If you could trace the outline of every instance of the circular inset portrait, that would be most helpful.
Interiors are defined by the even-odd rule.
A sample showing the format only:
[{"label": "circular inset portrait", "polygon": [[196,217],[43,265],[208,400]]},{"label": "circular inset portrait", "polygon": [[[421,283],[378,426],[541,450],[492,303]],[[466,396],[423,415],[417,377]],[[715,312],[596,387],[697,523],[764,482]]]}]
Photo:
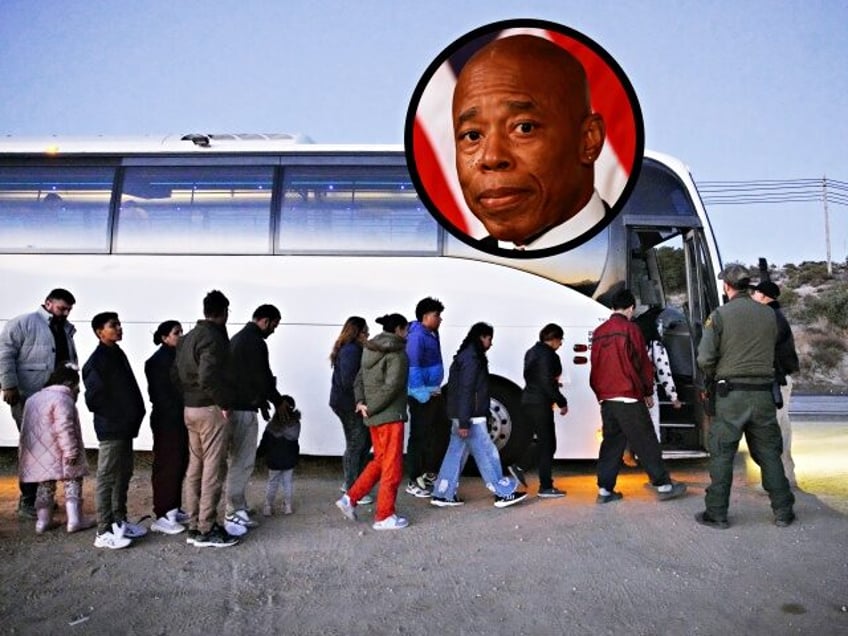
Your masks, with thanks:
[{"label": "circular inset portrait", "polygon": [[492,254],[518,258],[540,257],[562,252],[582,244],[602,230],[622,208],[635,183],[643,157],[644,133],[641,111],[634,90],[620,66],[600,45],[577,31],[555,23],[526,19],[497,22],[477,29],[452,43],[430,64],[415,89],[406,117],[405,146],[408,167],[419,196],[439,223],[464,242]]}]

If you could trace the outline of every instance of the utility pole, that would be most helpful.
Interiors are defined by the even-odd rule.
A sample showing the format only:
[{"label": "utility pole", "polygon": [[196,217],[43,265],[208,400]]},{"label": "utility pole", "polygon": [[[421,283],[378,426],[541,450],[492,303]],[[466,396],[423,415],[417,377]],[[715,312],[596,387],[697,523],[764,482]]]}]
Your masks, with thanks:
[{"label": "utility pole", "polygon": [[828,204],[827,191],[827,180],[825,175],[822,181],[823,202],[825,225],[826,252],[827,264],[827,272],[829,277],[832,277],[831,249]]}]

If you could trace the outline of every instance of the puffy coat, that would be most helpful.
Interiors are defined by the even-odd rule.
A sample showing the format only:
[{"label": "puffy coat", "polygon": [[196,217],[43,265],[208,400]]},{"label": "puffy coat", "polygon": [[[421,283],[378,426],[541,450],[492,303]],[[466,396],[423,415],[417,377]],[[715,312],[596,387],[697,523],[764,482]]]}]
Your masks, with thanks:
[{"label": "puffy coat", "polygon": [[[37,311],[16,317],[8,321],[0,334],[0,386],[5,389],[17,387],[23,399],[42,389],[56,366],[55,340],[50,329],[50,313],[41,307]],[[69,322],[65,322],[63,326],[67,339],[70,362],[77,364],[78,360],[73,338],[77,329]]]},{"label": "puffy coat", "polygon": [[406,348],[409,364],[408,395],[422,403],[426,403],[433,393],[441,389],[441,385],[444,378],[444,370],[441,352],[440,341],[438,332],[429,330],[416,320],[409,324],[408,338]]},{"label": "puffy coat", "polygon": [[363,422],[369,427],[392,422],[407,421],[407,398],[406,393],[409,364],[405,348],[405,341],[395,334],[383,332],[365,344],[360,372],[355,381],[355,400],[366,404],[369,415]]},{"label": "puffy coat", "polygon": [[264,432],[257,451],[257,456],[264,456],[268,468],[274,470],[285,470],[292,469],[297,465],[300,453],[299,441],[300,429],[300,421],[279,430],[275,430],[269,425]]},{"label": "puffy coat", "polygon": [[[71,389],[63,385],[53,385],[45,388],[30,397],[24,407],[19,448],[19,474],[21,482],[34,483],[55,480],[74,479],[88,475],[88,469],[75,397]],[[74,456],[77,460],[71,464],[66,464],[64,458]]]},{"label": "puffy coat", "polygon": [[488,417],[490,405],[488,363],[485,353],[471,344],[462,349],[454,358],[449,371],[448,387],[446,408],[448,417],[452,419],[458,419],[460,428],[466,429],[470,428],[472,417]]}]

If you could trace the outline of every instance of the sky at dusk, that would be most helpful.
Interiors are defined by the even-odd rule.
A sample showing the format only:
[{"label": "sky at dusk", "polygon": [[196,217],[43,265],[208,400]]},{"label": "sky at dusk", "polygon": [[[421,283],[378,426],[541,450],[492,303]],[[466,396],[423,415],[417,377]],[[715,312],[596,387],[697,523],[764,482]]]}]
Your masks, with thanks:
[{"label": "sky at dusk", "polygon": [[[511,18],[536,18],[564,24],[594,39],[618,61],[634,86],[643,111],[647,147],[679,157],[690,167],[696,182],[809,179],[848,181],[848,3],[840,1],[777,2],[547,1],[512,3],[470,0],[449,2],[375,1],[344,2],[248,0],[231,1],[117,0],[3,0],[0,4],[0,132],[1,136],[185,134],[191,132],[297,132],[324,143],[402,143],[405,114],[415,85],[431,61],[455,39],[484,24]],[[761,255],[778,264],[826,258],[823,202],[707,206],[724,260],[754,261]],[[831,200],[829,206],[833,260],[844,262],[848,253],[848,206]]]}]

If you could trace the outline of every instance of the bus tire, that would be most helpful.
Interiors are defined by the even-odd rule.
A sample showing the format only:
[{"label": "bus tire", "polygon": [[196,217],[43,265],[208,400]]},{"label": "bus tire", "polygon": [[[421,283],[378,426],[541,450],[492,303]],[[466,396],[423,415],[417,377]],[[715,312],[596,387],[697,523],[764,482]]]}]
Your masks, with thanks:
[{"label": "bus tire", "polygon": [[515,385],[505,380],[492,377],[490,381],[490,415],[488,419],[489,433],[500,454],[502,465],[507,466],[516,462],[523,465],[531,440],[531,432],[526,424],[521,406],[521,392]]}]

